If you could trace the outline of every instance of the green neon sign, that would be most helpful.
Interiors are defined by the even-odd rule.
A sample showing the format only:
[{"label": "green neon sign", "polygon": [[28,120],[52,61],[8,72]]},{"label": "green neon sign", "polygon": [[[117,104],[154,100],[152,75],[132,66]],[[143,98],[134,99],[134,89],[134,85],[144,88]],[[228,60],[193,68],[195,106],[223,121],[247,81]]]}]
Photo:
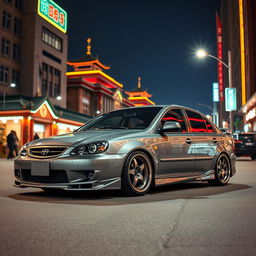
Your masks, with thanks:
[{"label": "green neon sign", "polygon": [[38,0],[38,14],[43,18],[56,27],[63,32],[66,33],[67,29],[67,14],[65,10],[64,10],[52,0]]},{"label": "green neon sign", "polygon": [[233,111],[237,110],[237,106],[236,93],[236,88],[226,88],[225,91],[225,107],[226,111]]}]

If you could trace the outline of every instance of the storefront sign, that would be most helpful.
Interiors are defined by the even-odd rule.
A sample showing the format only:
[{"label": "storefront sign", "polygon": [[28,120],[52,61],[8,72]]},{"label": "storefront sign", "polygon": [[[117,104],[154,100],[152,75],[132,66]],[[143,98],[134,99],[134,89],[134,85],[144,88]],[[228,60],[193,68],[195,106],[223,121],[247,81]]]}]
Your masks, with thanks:
[{"label": "storefront sign", "polygon": [[64,10],[52,0],[38,0],[38,14],[43,18],[56,27],[63,32],[66,33],[67,29],[67,14],[65,10]]},{"label": "storefront sign", "polygon": [[226,111],[233,111],[237,110],[236,92],[236,88],[226,88],[225,91],[225,107]]},{"label": "storefront sign", "polygon": [[213,83],[213,102],[219,102],[219,84],[217,83]]}]

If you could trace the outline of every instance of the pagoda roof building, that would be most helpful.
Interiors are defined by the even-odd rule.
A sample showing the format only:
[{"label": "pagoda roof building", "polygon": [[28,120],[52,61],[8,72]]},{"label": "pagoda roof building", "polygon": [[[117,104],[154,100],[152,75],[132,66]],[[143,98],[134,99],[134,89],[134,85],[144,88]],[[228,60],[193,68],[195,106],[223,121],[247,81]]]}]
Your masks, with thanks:
[{"label": "pagoda roof building", "polygon": [[126,94],[128,94],[128,100],[134,104],[136,106],[142,106],[151,105],[155,105],[155,103],[148,98],[152,97],[152,95],[147,92],[147,90],[142,88],[141,85],[141,79],[142,78],[138,77],[138,83],[137,87],[129,91],[126,91]]}]

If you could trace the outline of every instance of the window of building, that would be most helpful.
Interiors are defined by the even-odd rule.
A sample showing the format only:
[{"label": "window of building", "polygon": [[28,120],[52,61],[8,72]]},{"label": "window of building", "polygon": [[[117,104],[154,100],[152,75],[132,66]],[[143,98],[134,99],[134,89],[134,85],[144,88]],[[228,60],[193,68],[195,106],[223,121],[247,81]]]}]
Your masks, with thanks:
[{"label": "window of building", "polygon": [[20,11],[22,9],[23,5],[23,1],[21,0],[15,0],[15,8],[19,9]]},{"label": "window of building", "polygon": [[20,72],[16,70],[12,70],[12,83],[13,83],[17,86],[19,86],[20,82]]},{"label": "window of building", "polygon": [[6,3],[11,5],[12,4],[12,0],[5,0]]},{"label": "window of building", "polygon": [[166,113],[162,119],[162,123],[169,121],[179,122],[181,128],[177,128],[176,130],[173,130],[173,132],[186,132],[186,127],[183,115],[181,110],[179,109],[172,109]]},{"label": "window of building", "polygon": [[90,93],[91,95],[90,91],[86,90],[83,91],[82,104],[82,112],[85,114],[90,115],[90,97],[91,99]]},{"label": "window of building", "polygon": [[4,38],[2,38],[2,40],[1,51],[2,55],[7,56],[9,56],[10,50],[10,41]]},{"label": "window of building", "polygon": [[45,63],[43,63],[42,66],[42,95],[44,96],[48,95],[48,65]]},{"label": "window of building", "polygon": [[8,83],[9,81],[9,68],[3,65],[1,65],[0,68],[0,82],[4,83]]},{"label": "window of building", "polygon": [[20,59],[20,48],[21,50],[20,46],[14,43],[13,46],[13,59],[19,61]]},{"label": "window of building", "polygon": [[44,96],[48,96],[56,98],[56,97],[61,95],[61,71],[45,63],[43,63],[42,68],[42,93]]},{"label": "window of building", "polygon": [[14,26],[13,30],[14,28],[14,33],[18,35],[21,35],[22,29],[22,24],[21,20],[15,17],[14,20]]},{"label": "window of building", "polygon": [[62,39],[49,30],[44,27],[43,26],[42,35],[42,41],[56,49],[56,50],[61,51],[62,51],[62,43],[63,43]]},{"label": "window of building", "polygon": [[108,112],[112,110],[113,99],[111,97],[104,95],[102,95],[102,109],[103,113],[106,112]]},{"label": "window of building", "polygon": [[56,97],[61,95],[61,74],[60,70],[56,69],[54,69],[54,88],[53,97]]},{"label": "window of building", "polygon": [[187,116],[188,114],[188,119],[191,125],[191,128],[192,132],[207,132],[206,122],[202,117],[201,115],[195,112],[189,111],[186,110]]},{"label": "window of building", "polygon": [[5,11],[3,11],[2,22],[2,24],[3,28],[8,29],[10,29],[11,23],[11,15]]}]

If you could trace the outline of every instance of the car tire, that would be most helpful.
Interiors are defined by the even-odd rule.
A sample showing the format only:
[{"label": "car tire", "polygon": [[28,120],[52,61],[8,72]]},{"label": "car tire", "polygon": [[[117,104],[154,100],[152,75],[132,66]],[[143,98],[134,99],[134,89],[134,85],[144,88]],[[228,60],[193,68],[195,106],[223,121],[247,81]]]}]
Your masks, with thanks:
[{"label": "car tire", "polygon": [[251,156],[251,160],[256,160],[256,154],[252,155]]},{"label": "car tire", "polygon": [[148,192],[152,184],[153,176],[153,170],[151,162],[149,158],[144,152],[140,151],[135,151],[130,154],[127,158],[124,165],[121,178],[121,189],[124,194],[131,196],[139,196],[143,195]]},{"label": "car tire", "polygon": [[215,169],[215,179],[213,180],[209,180],[208,182],[210,185],[221,186],[228,184],[231,174],[231,166],[230,161],[227,155],[225,154],[221,154],[218,158],[216,162]]}]

